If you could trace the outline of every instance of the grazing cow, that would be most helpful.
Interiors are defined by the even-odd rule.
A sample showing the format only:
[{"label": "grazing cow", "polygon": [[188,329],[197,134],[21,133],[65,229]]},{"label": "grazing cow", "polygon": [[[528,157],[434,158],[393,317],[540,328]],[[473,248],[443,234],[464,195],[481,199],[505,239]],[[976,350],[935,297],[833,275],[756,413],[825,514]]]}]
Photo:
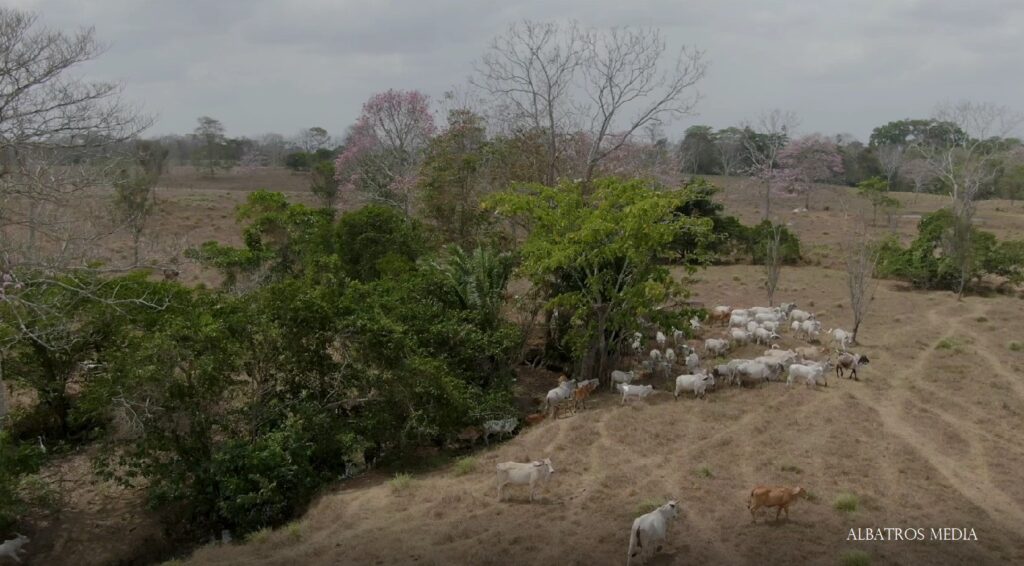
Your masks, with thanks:
[{"label": "grazing cow", "polygon": [[752,518],[752,522],[756,522],[756,518],[755,511],[762,507],[776,507],[777,509],[775,520],[778,521],[780,513],[784,511],[788,521],[788,507],[800,496],[807,492],[801,487],[768,486],[758,485],[751,491],[748,505]]},{"label": "grazing cow", "polygon": [[653,393],[653,386],[649,385],[636,385],[620,384],[619,388],[622,394],[622,405],[626,403],[627,398],[632,397],[639,399],[645,398]]},{"label": "grazing cow", "polygon": [[666,335],[662,332],[659,329],[656,333],[656,342],[660,348],[664,349],[666,345],[667,339]]},{"label": "grazing cow", "polygon": [[671,500],[654,510],[635,519],[632,525],[627,560],[627,566],[629,566],[633,558],[639,554],[642,560],[649,554],[656,552],[661,547],[656,544],[666,539],[670,522],[678,516],[678,501]]},{"label": "grazing cow", "polygon": [[537,483],[545,484],[549,481],[550,477],[555,471],[552,466],[550,458],[546,458],[542,461],[534,461],[529,463],[509,462],[498,463],[496,467],[498,496],[500,502],[503,498],[503,490],[506,485],[530,485],[530,502],[534,500]]},{"label": "grazing cow", "polygon": [[858,367],[866,365],[870,362],[866,355],[851,353],[842,353],[837,357],[836,372],[838,377],[844,377],[844,371],[847,370],[851,371],[850,377],[855,380],[859,380],[857,373]]},{"label": "grazing cow", "polygon": [[619,370],[614,370],[611,372],[610,387],[614,390],[617,384],[630,384],[636,377],[635,372],[633,371],[626,372]]},{"label": "grazing cow", "polygon": [[730,345],[729,341],[721,339],[710,339],[706,339],[704,343],[705,356],[716,357],[721,356],[728,352]]},{"label": "grazing cow", "polygon": [[485,444],[489,445],[489,438],[492,434],[500,436],[504,434],[512,434],[518,425],[518,421],[515,417],[503,419],[487,421],[483,423]]},{"label": "grazing cow", "polygon": [[732,310],[732,308],[728,306],[715,306],[710,312],[708,318],[709,322],[716,323],[726,324],[729,320]]},{"label": "grazing cow", "polygon": [[551,389],[547,394],[545,404],[547,410],[551,412],[552,416],[556,416],[556,411],[561,402],[571,399],[576,386],[576,379],[565,381],[565,376],[562,376],[558,387]]},{"label": "grazing cow", "polygon": [[693,390],[695,397],[704,397],[706,393],[707,388],[714,385],[716,378],[712,375],[706,372],[699,374],[686,374],[677,376],[675,386],[674,396],[677,399],[682,392]]}]

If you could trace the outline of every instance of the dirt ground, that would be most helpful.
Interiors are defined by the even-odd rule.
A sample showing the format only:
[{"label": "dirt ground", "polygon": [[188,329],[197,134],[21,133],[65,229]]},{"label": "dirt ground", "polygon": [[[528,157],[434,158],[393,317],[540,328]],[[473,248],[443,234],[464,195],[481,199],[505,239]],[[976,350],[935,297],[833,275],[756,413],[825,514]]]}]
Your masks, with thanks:
[{"label": "dirt ground", "polygon": [[[476,455],[475,470],[461,477],[448,468],[416,476],[408,488],[398,491],[377,475],[350,483],[319,499],[298,522],[243,544],[203,547],[190,558],[193,564],[622,564],[630,525],[641,503],[678,497],[683,511],[666,546],[651,564],[835,564],[846,550],[865,550],[876,564],[1024,563],[1024,491],[1019,470],[1024,469],[1024,382],[1024,352],[1010,350],[1010,341],[1024,341],[1021,300],[1010,296],[969,297],[959,304],[950,293],[909,291],[894,282],[881,282],[857,349],[872,359],[859,382],[831,378],[827,388],[809,389],[774,383],[753,390],[717,390],[705,401],[671,398],[664,378],[652,381],[659,392],[647,402],[623,407],[613,395],[602,391],[588,411],[540,425]],[[144,556],[140,549],[155,546],[156,519],[144,511],[141,496],[94,482],[83,455],[66,462],[70,508],[58,517],[36,519],[37,542],[26,547],[30,564],[111,564]],[[303,177],[283,170],[236,172],[208,181],[183,168],[167,176],[158,191],[159,206],[154,226],[166,245],[196,245],[207,240],[241,243],[233,209],[254,189],[284,190],[293,201],[312,202]],[[854,202],[848,189],[824,188],[813,197],[811,212],[792,212],[804,199],[776,197],[773,206],[801,238],[812,266],[783,269],[778,297],[817,312],[825,327],[850,325],[844,274],[831,268]],[[766,303],[757,267],[727,265],[698,272],[694,299],[708,304],[756,305]],[[495,462],[551,456],[557,473],[540,501],[530,505],[521,489],[506,503],[496,502],[493,473]],[[793,506],[791,521],[750,523],[745,498],[756,483],[801,485],[814,496]],[[848,542],[849,529],[859,527],[973,527],[978,542]],[[988,200],[979,207],[979,224],[1003,237],[1024,238],[1024,207]],[[759,220],[760,197],[744,179],[711,179],[722,186],[726,211],[750,223]],[[920,215],[944,204],[942,197],[903,195],[896,232],[908,239]],[[188,283],[216,284],[216,276],[185,262],[181,278]],[[854,493],[861,503],[855,512],[837,512],[832,504],[841,493]],[[532,387],[541,386],[546,374],[540,370],[522,376]],[[751,346],[730,355],[742,358],[759,350]],[[787,335],[782,346],[800,344]],[[121,244],[110,253],[128,253]]]}]

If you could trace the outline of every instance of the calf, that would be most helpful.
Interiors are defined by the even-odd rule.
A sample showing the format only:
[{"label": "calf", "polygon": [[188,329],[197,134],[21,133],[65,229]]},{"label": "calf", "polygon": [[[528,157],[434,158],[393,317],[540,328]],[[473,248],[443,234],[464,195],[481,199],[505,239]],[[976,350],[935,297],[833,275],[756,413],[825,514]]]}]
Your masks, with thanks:
[{"label": "calf", "polygon": [[574,412],[581,408],[585,408],[585,401],[597,387],[599,383],[597,378],[580,382],[574,392],[574,397],[573,410]]},{"label": "calf", "polygon": [[777,509],[775,520],[778,521],[780,513],[784,511],[788,521],[788,507],[800,496],[806,493],[804,489],[798,486],[793,488],[780,486],[757,486],[751,491],[748,505],[752,518],[752,522],[756,522],[756,518],[755,511],[762,507],[776,507]]},{"label": "calf", "polygon": [[654,510],[635,519],[632,525],[627,560],[627,566],[631,563],[632,558],[640,554],[642,561],[648,553],[652,554],[660,548],[657,543],[666,539],[670,522],[678,516],[678,501],[671,500]]},{"label": "calf", "polygon": [[534,461],[529,463],[509,462],[498,463],[496,467],[498,495],[499,501],[503,500],[503,490],[506,485],[530,485],[530,501],[534,501],[537,484],[546,484],[554,472],[550,458],[546,458],[542,461]]}]

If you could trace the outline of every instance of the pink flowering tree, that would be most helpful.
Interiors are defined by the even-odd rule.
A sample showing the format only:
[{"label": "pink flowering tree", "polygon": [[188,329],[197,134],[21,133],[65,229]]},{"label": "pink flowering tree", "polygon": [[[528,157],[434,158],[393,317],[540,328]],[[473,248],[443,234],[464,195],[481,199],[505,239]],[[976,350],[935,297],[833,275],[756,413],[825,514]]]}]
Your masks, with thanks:
[{"label": "pink flowering tree", "polygon": [[824,183],[832,181],[844,172],[842,157],[835,143],[828,138],[819,134],[812,134],[795,139],[785,146],[778,154],[778,167],[774,172],[777,181],[793,192],[804,195],[806,209],[810,204],[810,195],[815,183]]},{"label": "pink flowering tree", "polygon": [[335,165],[340,195],[347,200],[357,199],[384,204],[398,208],[410,215],[415,204],[414,191],[418,184],[419,169],[427,146],[436,129],[427,96],[417,91],[388,91],[373,95],[363,106],[361,115],[348,134],[344,149],[338,156]]}]

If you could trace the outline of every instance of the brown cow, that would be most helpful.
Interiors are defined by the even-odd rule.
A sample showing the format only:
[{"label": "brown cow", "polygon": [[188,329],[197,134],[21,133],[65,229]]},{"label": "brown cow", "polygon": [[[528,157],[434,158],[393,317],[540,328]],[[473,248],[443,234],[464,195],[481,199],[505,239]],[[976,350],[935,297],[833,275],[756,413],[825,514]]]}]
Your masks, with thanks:
[{"label": "brown cow", "polygon": [[532,426],[538,424],[543,421],[546,417],[546,413],[535,413],[526,415],[525,419],[527,426]]},{"label": "brown cow", "polygon": [[752,522],[756,522],[755,511],[762,507],[776,507],[777,509],[775,520],[778,521],[780,512],[784,511],[788,521],[788,507],[800,496],[807,493],[802,487],[768,486],[758,485],[751,491],[748,505],[752,518]]},{"label": "brown cow", "polygon": [[585,409],[585,401],[597,387],[599,383],[599,379],[592,379],[579,383],[573,393],[574,394],[572,410],[574,414],[581,407]]}]

